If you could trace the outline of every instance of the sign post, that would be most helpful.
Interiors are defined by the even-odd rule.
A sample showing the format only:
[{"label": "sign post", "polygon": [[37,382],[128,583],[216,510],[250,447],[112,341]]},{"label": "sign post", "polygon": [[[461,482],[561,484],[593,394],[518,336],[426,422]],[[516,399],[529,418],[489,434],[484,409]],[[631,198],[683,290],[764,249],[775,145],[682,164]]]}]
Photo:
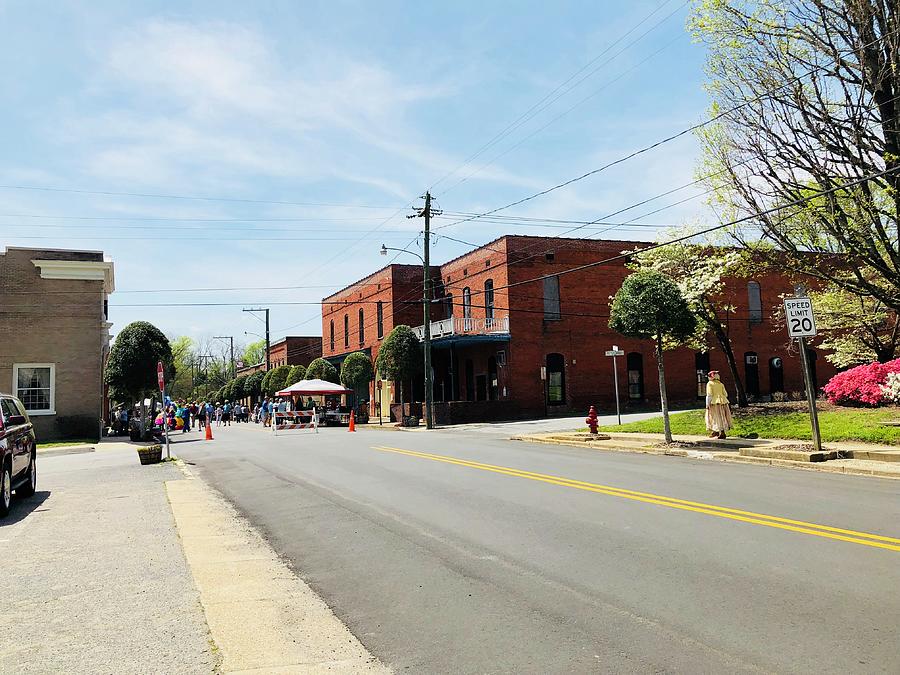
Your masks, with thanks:
[{"label": "sign post", "polygon": [[813,310],[812,303],[809,297],[799,296],[801,297],[785,298],[784,302],[786,318],[789,336],[797,339],[799,344],[807,397],[810,411],[813,447],[818,453],[822,449],[816,402],[816,396],[814,388],[806,343],[806,338],[816,336],[817,332]]},{"label": "sign post", "polygon": [[625,352],[615,345],[613,345],[612,350],[605,351],[605,356],[612,357],[613,361],[614,384],[615,392],[616,409],[617,419],[617,424],[621,425],[620,403],[617,370],[617,363],[616,358],[619,356],[624,356]]},{"label": "sign post", "polygon": [[171,459],[169,438],[168,431],[167,417],[165,413],[165,396],[164,392],[165,384],[163,363],[159,360],[157,368],[158,383],[161,395],[161,399],[163,406],[163,427],[165,435],[166,451],[166,455],[167,459]]}]

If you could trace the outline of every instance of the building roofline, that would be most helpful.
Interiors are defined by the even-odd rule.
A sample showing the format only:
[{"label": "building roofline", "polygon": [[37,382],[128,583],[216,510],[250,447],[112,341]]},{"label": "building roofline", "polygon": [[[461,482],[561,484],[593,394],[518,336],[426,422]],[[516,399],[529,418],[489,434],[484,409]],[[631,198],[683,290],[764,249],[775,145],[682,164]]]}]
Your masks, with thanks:
[{"label": "building roofline", "polygon": [[397,268],[422,268],[422,265],[390,263],[358,280],[353,282],[329,295],[321,299],[323,303],[343,293],[353,287],[361,285],[365,282],[386,270]]}]

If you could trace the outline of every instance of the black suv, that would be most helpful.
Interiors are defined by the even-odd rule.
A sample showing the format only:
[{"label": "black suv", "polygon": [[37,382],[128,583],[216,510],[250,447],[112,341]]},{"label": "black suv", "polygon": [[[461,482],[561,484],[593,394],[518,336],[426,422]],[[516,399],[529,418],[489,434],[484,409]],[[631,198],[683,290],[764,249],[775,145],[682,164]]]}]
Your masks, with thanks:
[{"label": "black suv", "polygon": [[10,395],[0,393],[0,517],[6,516],[10,508],[12,490],[16,490],[17,495],[24,498],[33,495],[36,489],[36,441],[32,425],[22,403],[16,398]]}]

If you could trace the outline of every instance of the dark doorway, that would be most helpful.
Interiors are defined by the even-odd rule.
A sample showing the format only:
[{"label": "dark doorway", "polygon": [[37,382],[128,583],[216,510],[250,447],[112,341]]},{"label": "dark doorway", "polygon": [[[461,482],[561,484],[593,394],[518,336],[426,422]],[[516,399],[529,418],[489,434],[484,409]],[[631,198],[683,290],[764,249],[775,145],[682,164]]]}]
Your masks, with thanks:
[{"label": "dark doorway", "polygon": [[783,392],[784,390],[783,360],[779,357],[774,357],[769,359],[769,387],[770,393]]},{"label": "dark doorway", "polygon": [[497,365],[497,361],[496,357],[492,356],[488,358],[488,400],[498,400],[499,396],[499,387]]},{"label": "dark doorway", "polygon": [[466,400],[471,401],[475,400],[475,388],[474,365],[472,359],[467,359],[465,362],[465,378]]},{"label": "dark doorway", "polygon": [[633,352],[628,354],[626,358],[627,370],[628,392],[629,400],[644,400],[644,384],[643,363],[642,354]]},{"label": "dark doorway", "polygon": [[745,374],[745,390],[748,395],[758,396],[760,392],[759,379],[758,356],[755,352],[746,352],[744,356]]},{"label": "dark doorway", "polygon": [[566,400],[565,387],[565,361],[562,354],[554,353],[547,355],[546,360],[547,382],[547,404],[553,406],[565,404]]},{"label": "dark doorway", "polygon": [[476,401],[482,401],[486,400],[487,394],[487,376],[483,374],[476,375]]},{"label": "dark doorway", "polygon": [[708,352],[697,352],[695,355],[695,365],[697,384],[697,399],[705,398],[706,392],[707,376],[710,369],[710,357]]}]

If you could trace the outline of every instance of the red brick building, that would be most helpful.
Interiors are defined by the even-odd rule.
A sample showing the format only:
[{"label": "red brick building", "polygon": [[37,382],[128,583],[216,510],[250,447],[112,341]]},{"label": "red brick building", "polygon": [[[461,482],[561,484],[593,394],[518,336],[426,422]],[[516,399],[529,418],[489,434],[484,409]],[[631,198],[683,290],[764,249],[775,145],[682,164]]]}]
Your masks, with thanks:
[{"label": "red brick building", "polygon": [[[269,345],[269,355],[272,368],[282,365],[299,365],[308,366],[310,362],[322,356],[322,338],[317,336],[287,336]],[[247,364],[237,369],[236,376],[249,375],[259,371],[265,371],[266,365],[265,360],[257,364]]]},{"label": "red brick building", "polygon": [[[436,419],[441,423],[582,413],[593,403],[608,412],[614,405],[612,361],[603,354],[615,344],[627,354],[618,360],[620,396],[627,407],[658,402],[657,367],[651,342],[625,339],[608,328],[609,301],[628,273],[622,260],[556,276],[559,272],[612,257],[635,246],[633,241],[604,241],[522,236],[505,236],[431,270],[436,297],[442,300],[432,305],[433,366]],[[382,338],[397,324],[411,325],[423,336],[421,299],[423,272],[421,265],[390,265],[323,300],[323,355],[338,364],[349,352],[362,350],[375,359]],[[784,275],[770,274],[756,279],[728,281],[726,290],[735,309],[729,324],[733,349],[748,393],[762,399],[776,392],[803,391],[800,355],[790,351],[785,331],[774,327],[770,317],[782,294],[791,294],[793,282]],[[685,348],[665,353],[668,391],[672,401],[691,402],[702,397],[707,371],[716,368],[731,391],[735,390],[724,355],[713,342],[708,353],[697,353]],[[397,399],[396,387],[374,383],[370,391],[371,409],[377,416],[378,392],[388,401]],[[812,353],[819,386],[834,373],[833,367]],[[415,383],[413,398],[422,401],[422,383]]]}]

